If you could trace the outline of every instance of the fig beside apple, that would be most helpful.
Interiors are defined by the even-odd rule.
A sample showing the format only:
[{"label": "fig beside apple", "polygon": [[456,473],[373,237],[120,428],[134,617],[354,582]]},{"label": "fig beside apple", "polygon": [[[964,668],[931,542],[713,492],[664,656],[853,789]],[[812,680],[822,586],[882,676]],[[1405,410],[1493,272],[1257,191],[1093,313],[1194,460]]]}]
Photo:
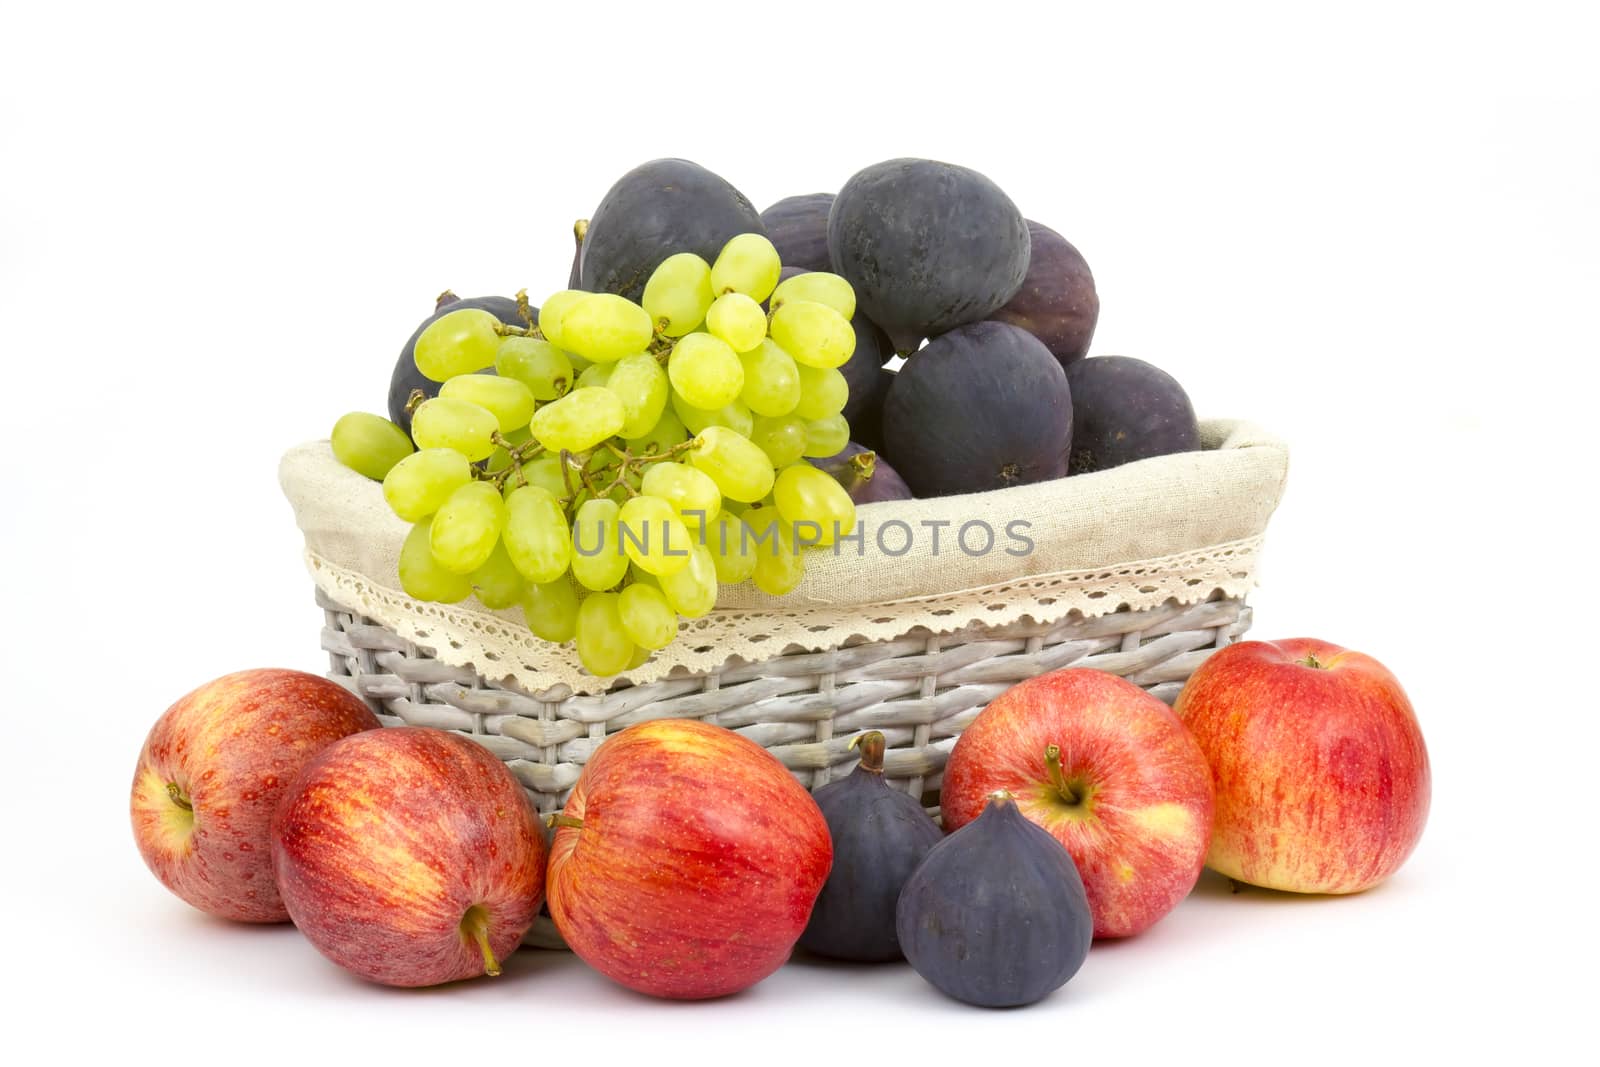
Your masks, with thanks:
[{"label": "fig beside apple", "polygon": [[1167,705],[1122,677],[1085,668],[1068,668],[1022,682],[999,696],[966,728],[949,757],[940,793],[946,830],[957,830],[977,817],[995,790],[1011,792],[1022,814],[1054,835],[1070,853],[1086,889],[1097,938],[1137,935],[1171,911],[1196,884],[1210,843],[1213,805],[1211,775],[1199,745]]},{"label": "fig beside apple", "polygon": [[896,926],[899,941],[912,968],[937,988],[957,1000],[983,1007],[1014,1007],[1034,1003],[1066,983],[1079,970],[1091,947],[1093,920],[1083,884],[1071,857],[1057,840],[1024,817],[1010,794],[1002,790],[989,797],[979,817],[936,844],[906,882],[898,901]]}]

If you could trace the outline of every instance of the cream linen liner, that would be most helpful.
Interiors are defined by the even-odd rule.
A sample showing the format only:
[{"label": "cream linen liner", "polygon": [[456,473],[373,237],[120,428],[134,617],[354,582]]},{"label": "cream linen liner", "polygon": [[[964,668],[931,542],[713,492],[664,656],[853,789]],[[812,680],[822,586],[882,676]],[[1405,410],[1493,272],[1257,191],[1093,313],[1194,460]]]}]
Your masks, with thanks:
[{"label": "cream linen liner", "polygon": [[[1207,599],[1215,592],[1238,598],[1253,588],[1260,539],[1283,490],[1288,460],[1285,445],[1245,422],[1213,420],[1201,423],[1203,451],[1155,458],[1109,471],[981,494],[869,505],[857,509],[865,528],[865,559],[854,545],[811,551],[803,584],[787,597],[771,598],[747,583],[724,589],[712,614],[686,623],[678,641],[623,677],[638,685],[678,673],[713,671],[732,658],[756,662],[795,647],[815,652],[853,639],[892,640],[920,627],[941,634],[977,624],[999,626],[1027,618],[1049,624],[1075,611],[1085,617]],[[334,600],[366,615],[454,666],[471,667],[490,680],[513,684],[536,695],[560,685],[578,694],[604,691],[611,684],[584,673],[572,648],[545,643],[526,630],[519,609],[492,612],[473,601],[444,605],[415,601],[400,590],[395,566],[407,526],[388,509],[379,485],[337,463],[325,440],[295,447],[282,458],[279,478],[305,537],[307,565],[317,586]],[[955,544],[956,530],[976,518],[987,522],[996,533],[994,551],[974,558]],[[899,520],[914,531],[910,552],[894,558],[877,550],[878,530]],[[1007,523],[1024,522],[1035,549],[1026,556],[1010,556]],[[903,529],[890,527],[883,542],[893,551],[908,543]],[[930,524],[944,521],[935,555]],[[968,544],[981,548],[981,530],[973,529]]]}]

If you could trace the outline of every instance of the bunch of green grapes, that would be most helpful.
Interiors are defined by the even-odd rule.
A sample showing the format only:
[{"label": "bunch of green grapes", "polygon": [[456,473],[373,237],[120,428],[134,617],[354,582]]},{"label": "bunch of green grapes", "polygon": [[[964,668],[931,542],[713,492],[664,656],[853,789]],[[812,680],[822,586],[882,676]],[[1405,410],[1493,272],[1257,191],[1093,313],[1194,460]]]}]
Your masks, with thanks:
[{"label": "bunch of green grapes", "polygon": [[854,503],[836,480],[804,460],[839,453],[849,441],[843,366],[854,350],[854,292],[844,279],[826,272],[797,275],[780,284],[780,257],[765,236],[745,233],[730,240],[712,265],[691,252],[670,256],[653,272],[638,305],[618,295],[567,290],[552,294],[535,316],[521,294],[522,324],[502,323],[486,310],[464,309],[444,315],[425,328],[414,345],[417,368],[442,386],[437,397],[412,396],[412,439],[390,421],[368,414],[348,414],[334,426],[332,448],[343,464],[381,482],[390,508],[412,526],[399,556],[400,585],[413,598],[452,604],[473,596],[492,610],[520,605],[531,632],[553,642],[573,641],[585,669],[604,678],[638,665],[675,639],[681,622],[710,612],[722,585],[749,581],[773,596],[793,591],[804,573],[804,547],[827,544],[855,528]]}]

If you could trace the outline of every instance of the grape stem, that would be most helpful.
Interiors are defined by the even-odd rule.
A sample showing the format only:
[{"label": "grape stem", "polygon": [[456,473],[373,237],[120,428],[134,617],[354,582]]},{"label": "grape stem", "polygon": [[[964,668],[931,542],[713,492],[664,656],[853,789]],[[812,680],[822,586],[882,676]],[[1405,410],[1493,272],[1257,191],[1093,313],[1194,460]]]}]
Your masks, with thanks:
[{"label": "grape stem", "polygon": [[427,399],[426,393],[422,389],[418,388],[412,390],[405,405],[404,410],[407,415],[411,415],[415,413],[416,409]]},{"label": "grape stem", "polygon": [[522,319],[526,327],[537,329],[537,324],[532,311],[527,291],[524,287],[518,291],[516,295],[517,312]]}]

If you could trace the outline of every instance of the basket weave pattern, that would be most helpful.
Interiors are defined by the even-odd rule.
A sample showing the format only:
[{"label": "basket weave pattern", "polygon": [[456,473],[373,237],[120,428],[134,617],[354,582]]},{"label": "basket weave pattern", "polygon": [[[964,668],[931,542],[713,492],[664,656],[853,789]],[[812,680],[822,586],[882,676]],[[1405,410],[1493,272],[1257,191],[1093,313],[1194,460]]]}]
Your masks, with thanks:
[{"label": "basket weave pattern", "polygon": [[858,762],[848,743],[861,730],[878,729],[886,736],[885,776],[894,786],[933,803],[955,737],[991,700],[1016,683],[1067,666],[1092,668],[1123,676],[1170,703],[1201,661],[1248,630],[1251,612],[1241,599],[1226,598],[1040,624],[1027,620],[998,627],[974,626],[954,633],[862,642],[823,652],[791,652],[771,659],[589,695],[573,695],[563,685],[533,695],[488,683],[474,670],[446,665],[407,640],[330,599],[319,590],[316,597],[326,616],[321,645],[330,657],[330,675],[373,705],[385,725],[419,725],[458,731],[491,749],[516,775],[541,813],[558,811],[594,749],[610,735],[636,723],[663,718],[694,718],[732,729],[767,748],[811,790],[847,773]]}]

